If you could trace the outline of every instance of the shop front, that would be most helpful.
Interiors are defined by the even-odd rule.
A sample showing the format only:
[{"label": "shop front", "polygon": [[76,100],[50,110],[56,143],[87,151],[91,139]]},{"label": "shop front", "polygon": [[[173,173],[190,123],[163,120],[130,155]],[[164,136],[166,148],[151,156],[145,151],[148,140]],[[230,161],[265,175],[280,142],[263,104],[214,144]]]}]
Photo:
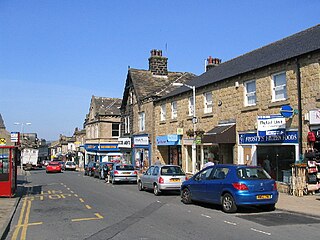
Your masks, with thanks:
[{"label": "shop front", "polygon": [[134,157],[132,164],[138,169],[147,169],[151,164],[151,147],[148,134],[143,134],[145,135],[137,135],[133,136],[132,154]]},{"label": "shop front", "polygon": [[122,154],[118,148],[118,144],[114,143],[99,143],[101,144],[94,143],[84,144],[85,152],[85,164],[89,163],[90,161],[101,162],[121,162],[122,158]]},{"label": "shop front", "polygon": [[238,164],[256,165],[260,165],[276,180],[282,182],[289,183],[291,172],[292,164],[298,161],[299,157],[298,131],[290,130],[285,130],[283,133],[279,131],[279,134],[271,135],[260,135],[256,132],[244,132],[238,134]]},{"label": "shop front", "polygon": [[156,144],[159,151],[165,163],[168,164],[178,165],[182,167],[182,163],[181,144],[181,135],[174,134],[170,135],[156,136]]},{"label": "shop front", "polygon": [[129,163],[133,162],[132,161],[132,150],[131,139],[130,137],[127,137],[123,138],[118,138],[118,147],[123,156],[123,158],[124,162]]}]

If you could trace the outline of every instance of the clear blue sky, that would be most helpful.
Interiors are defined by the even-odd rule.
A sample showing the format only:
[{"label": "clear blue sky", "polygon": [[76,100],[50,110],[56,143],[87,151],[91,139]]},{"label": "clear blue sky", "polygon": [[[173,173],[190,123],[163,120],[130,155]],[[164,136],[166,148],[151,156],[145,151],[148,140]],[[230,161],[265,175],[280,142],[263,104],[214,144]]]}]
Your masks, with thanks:
[{"label": "clear blue sky", "polygon": [[105,97],[122,97],[128,67],[143,69],[148,69],[148,59],[151,49],[161,49],[168,60],[169,71],[187,71],[200,75],[204,70],[204,59],[210,55],[226,61],[320,23],[320,1],[316,0],[267,0],[241,0],[215,0],[113,0],[0,0],[0,111],[8,131],[20,131],[20,126],[14,125],[14,122],[32,122],[31,126],[25,126],[24,132],[37,132],[39,138],[50,140],[58,140],[59,134],[72,135],[75,127],[82,128],[85,117],[89,110],[91,95]]}]

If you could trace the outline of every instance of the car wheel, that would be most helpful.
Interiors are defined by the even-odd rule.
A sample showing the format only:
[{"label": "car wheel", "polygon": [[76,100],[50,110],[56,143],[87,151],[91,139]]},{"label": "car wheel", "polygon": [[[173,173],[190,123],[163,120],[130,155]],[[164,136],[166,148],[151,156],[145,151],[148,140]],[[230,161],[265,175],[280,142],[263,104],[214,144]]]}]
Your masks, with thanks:
[{"label": "car wheel", "polygon": [[138,189],[139,191],[143,191],[144,189],[141,181],[138,181]]},{"label": "car wheel", "polygon": [[192,203],[191,194],[190,190],[188,188],[184,188],[182,191],[181,196],[182,201],[184,204],[188,204]]},{"label": "car wheel", "polygon": [[222,210],[227,213],[233,213],[237,211],[237,207],[233,198],[231,194],[227,193],[223,195],[222,200]]},{"label": "car wheel", "polygon": [[265,211],[274,211],[275,209],[275,204],[268,204],[266,205],[261,205],[260,208]]},{"label": "car wheel", "polygon": [[160,195],[160,191],[158,185],[156,184],[154,184],[154,188],[153,189],[154,195],[159,196]]}]

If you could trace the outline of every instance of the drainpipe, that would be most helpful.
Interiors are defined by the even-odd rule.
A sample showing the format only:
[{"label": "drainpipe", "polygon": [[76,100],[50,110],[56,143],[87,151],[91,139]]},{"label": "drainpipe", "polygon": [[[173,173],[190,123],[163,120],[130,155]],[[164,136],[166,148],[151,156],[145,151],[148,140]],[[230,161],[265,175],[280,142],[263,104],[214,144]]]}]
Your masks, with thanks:
[{"label": "drainpipe", "polygon": [[298,102],[298,134],[299,152],[299,158],[300,156],[299,162],[302,158],[302,153],[303,155],[302,148],[302,110],[302,105],[301,100],[302,102],[301,95],[301,79],[300,64],[298,58],[296,58],[296,72],[297,84]]}]

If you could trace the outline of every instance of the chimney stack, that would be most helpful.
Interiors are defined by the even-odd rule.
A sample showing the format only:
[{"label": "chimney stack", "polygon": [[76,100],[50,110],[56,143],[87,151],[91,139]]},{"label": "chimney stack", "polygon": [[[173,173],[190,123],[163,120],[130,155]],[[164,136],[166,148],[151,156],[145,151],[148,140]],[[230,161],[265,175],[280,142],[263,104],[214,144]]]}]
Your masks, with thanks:
[{"label": "chimney stack", "polygon": [[151,57],[149,59],[149,71],[151,71],[153,75],[156,75],[165,76],[168,74],[167,63],[168,58],[162,56],[162,50],[158,50],[154,49],[149,53],[151,53]]},{"label": "chimney stack", "polygon": [[217,66],[221,63],[221,59],[216,58],[212,58],[210,55],[207,59],[206,71],[207,71],[212,68]]}]

